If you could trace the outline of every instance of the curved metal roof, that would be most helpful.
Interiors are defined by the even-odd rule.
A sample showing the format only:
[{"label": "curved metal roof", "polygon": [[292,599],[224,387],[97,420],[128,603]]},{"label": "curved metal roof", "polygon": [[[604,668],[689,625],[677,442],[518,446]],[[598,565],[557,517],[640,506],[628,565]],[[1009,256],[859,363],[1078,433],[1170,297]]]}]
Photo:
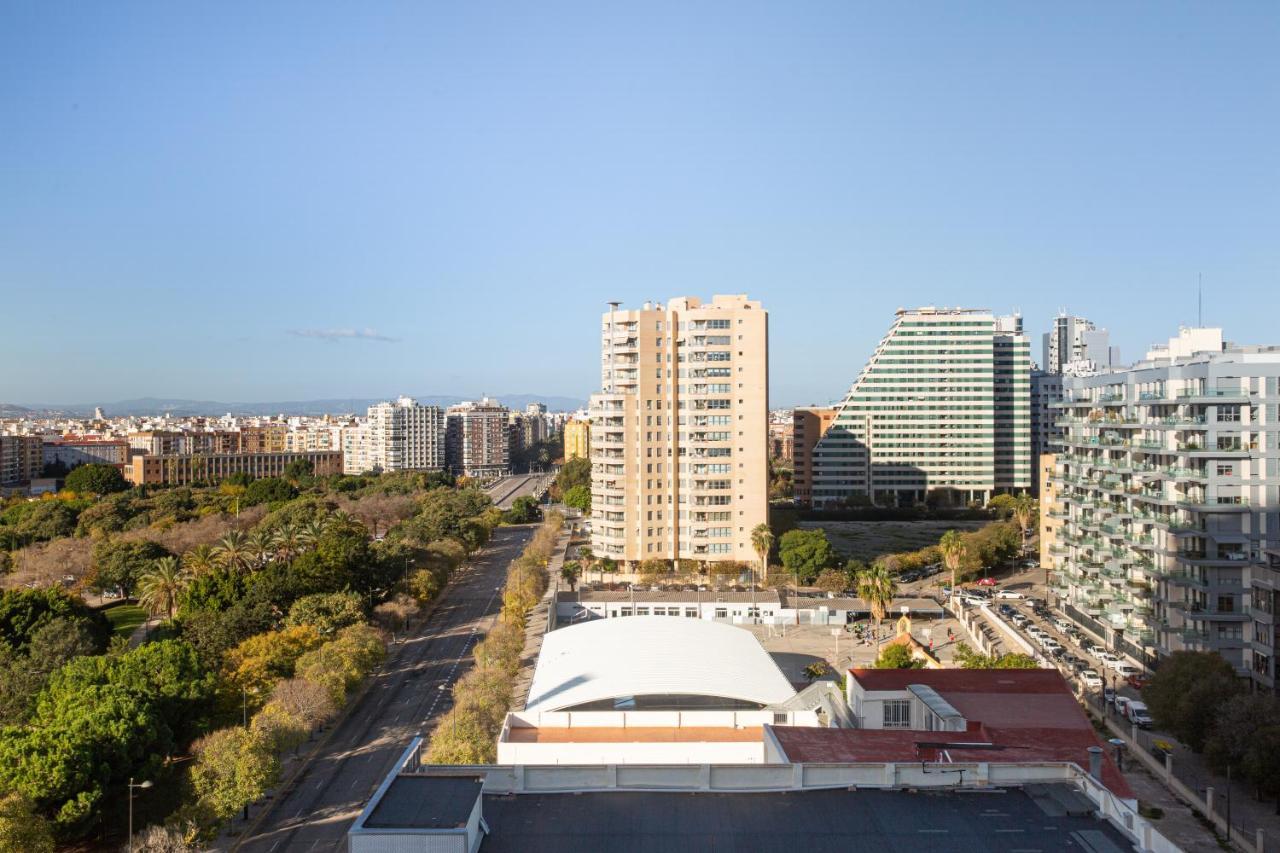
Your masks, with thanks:
[{"label": "curved metal roof", "polygon": [[631,616],[595,620],[551,631],[544,638],[529,694],[526,710],[553,711],[620,697],[664,695],[698,695],[771,705],[787,701],[796,693],[775,662],[748,630],[725,624],[687,617]]}]

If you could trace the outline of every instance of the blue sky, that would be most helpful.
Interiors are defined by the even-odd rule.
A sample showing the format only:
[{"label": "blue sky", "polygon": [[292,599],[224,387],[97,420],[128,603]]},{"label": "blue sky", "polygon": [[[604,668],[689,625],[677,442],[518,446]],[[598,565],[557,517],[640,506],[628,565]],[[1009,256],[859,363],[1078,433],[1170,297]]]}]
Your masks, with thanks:
[{"label": "blue sky", "polygon": [[597,319],[604,303],[746,291],[770,308],[773,403],[822,402],[842,395],[900,305],[961,304],[1021,311],[1036,337],[1060,307],[1109,326],[1126,359],[1195,318],[1196,275],[1204,274],[1206,319],[1240,342],[1280,341],[1280,3],[860,3],[856,2],[416,3],[4,3],[0,17],[0,402],[85,402],[148,395],[248,401],[416,393],[545,393],[584,397],[598,385]]}]

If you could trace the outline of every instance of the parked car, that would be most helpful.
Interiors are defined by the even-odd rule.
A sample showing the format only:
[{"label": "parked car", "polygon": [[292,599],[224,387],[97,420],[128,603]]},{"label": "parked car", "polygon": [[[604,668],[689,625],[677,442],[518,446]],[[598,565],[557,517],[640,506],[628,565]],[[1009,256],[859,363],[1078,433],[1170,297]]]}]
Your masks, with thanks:
[{"label": "parked car", "polygon": [[1113,667],[1117,674],[1126,679],[1132,678],[1140,675],[1141,671],[1140,669],[1125,661],[1121,661]]},{"label": "parked car", "polygon": [[898,577],[898,581],[902,583],[910,583],[920,579],[922,576],[918,570],[910,570],[900,574]]},{"label": "parked car", "polygon": [[1011,622],[1018,627],[1026,626],[1030,620],[1024,615],[1016,611],[1009,617]]},{"label": "parked car", "polygon": [[1100,675],[1094,670],[1086,670],[1079,675],[1082,682],[1087,688],[1096,690],[1103,687],[1103,681]]},{"label": "parked car", "polygon": [[1137,724],[1141,728],[1146,729],[1150,728],[1152,724],[1152,720],[1147,706],[1144,702],[1137,700],[1131,700],[1128,704],[1126,711],[1126,715],[1130,722]]},{"label": "parked car", "polygon": [[1113,703],[1117,711],[1121,716],[1125,716],[1127,706],[1131,700],[1129,697],[1118,694],[1114,696]]},{"label": "parked car", "polygon": [[1002,616],[1011,617],[1016,612],[1009,604],[999,604],[998,609]]},{"label": "parked car", "polygon": [[1004,590],[999,590],[995,593],[995,597],[1001,599],[1008,599],[1015,600],[1024,598],[1023,594],[1012,590],[1002,589]]},{"label": "parked car", "polygon": [[998,583],[994,577],[985,577],[976,581],[976,585],[984,587],[995,587]]},{"label": "parked car", "polygon": [[1063,618],[1057,618],[1053,620],[1053,624],[1060,632],[1067,633],[1072,626],[1070,622]]},{"label": "parked car", "polygon": [[1148,682],[1146,678],[1139,676],[1129,676],[1127,679],[1128,684],[1135,690],[1143,690]]},{"label": "parked car", "polygon": [[1103,687],[1103,699],[1106,704],[1110,704],[1114,702],[1115,696],[1115,690],[1110,687]]},{"label": "parked car", "polygon": [[964,603],[971,606],[980,606],[988,604],[987,599],[967,591],[960,595],[960,600]]}]

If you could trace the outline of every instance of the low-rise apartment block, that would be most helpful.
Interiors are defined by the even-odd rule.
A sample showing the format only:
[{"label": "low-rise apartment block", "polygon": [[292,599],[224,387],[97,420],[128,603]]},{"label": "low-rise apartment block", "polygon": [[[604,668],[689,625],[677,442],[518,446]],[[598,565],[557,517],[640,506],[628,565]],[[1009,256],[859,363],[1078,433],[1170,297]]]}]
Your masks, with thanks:
[{"label": "low-rise apartment block", "polygon": [[186,485],[215,483],[233,474],[246,474],[254,478],[282,476],[289,464],[298,460],[307,460],[313,465],[313,474],[318,477],[326,477],[342,473],[343,453],[335,451],[294,453],[240,453],[197,455],[135,455],[125,469],[125,477],[132,485]]}]

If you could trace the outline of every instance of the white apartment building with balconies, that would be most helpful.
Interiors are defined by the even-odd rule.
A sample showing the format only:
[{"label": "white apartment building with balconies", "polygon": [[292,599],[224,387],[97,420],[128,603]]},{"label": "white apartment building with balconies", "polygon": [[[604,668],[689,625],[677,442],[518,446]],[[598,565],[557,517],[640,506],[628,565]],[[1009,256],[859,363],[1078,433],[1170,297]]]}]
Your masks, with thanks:
[{"label": "white apartment building with balconies", "polygon": [[1056,539],[1050,546],[1055,561],[1054,592],[1067,615],[1136,660],[1187,649],[1216,651],[1265,689],[1274,690],[1277,635],[1274,616],[1274,589],[1265,553],[1280,546],[1280,347],[1224,347],[1219,329],[1188,330],[1129,369],[1086,377],[1066,377],[1057,422],[1064,432],[1054,474]]},{"label": "white apartment building with balconies", "polygon": [[432,471],[444,469],[446,429],[444,412],[440,407],[421,405],[411,398],[401,397],[393,402],[384,402],[368,408],[366,417],[357,427],[345,429],[341,434],[345,473],[358,474],[374,471]]}]

